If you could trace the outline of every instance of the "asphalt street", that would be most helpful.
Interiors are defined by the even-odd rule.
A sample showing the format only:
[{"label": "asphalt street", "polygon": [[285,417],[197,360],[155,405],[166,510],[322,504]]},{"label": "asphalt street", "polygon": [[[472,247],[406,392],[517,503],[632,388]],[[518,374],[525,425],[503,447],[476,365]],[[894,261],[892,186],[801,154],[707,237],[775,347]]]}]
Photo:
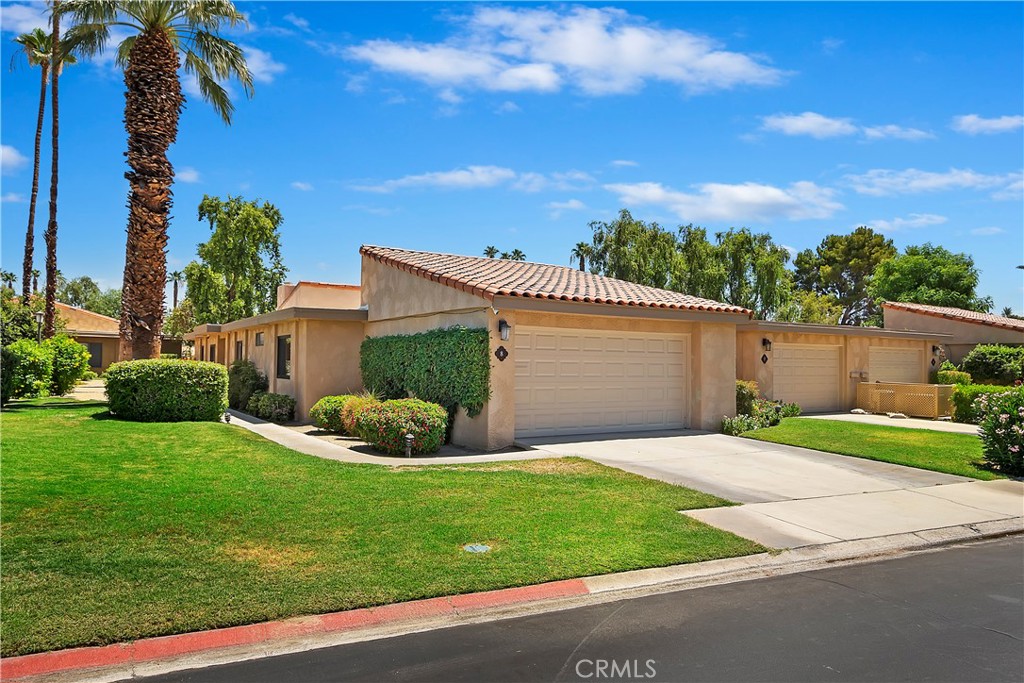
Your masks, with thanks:
[{"label": "asphalt street", "polygon": [[882,681],[1024,681],[1024,537],[1018,536],[860,565],[632,599],[559,612],[458,627],[165,675],[143,681],[232,682],[439,681]]}]

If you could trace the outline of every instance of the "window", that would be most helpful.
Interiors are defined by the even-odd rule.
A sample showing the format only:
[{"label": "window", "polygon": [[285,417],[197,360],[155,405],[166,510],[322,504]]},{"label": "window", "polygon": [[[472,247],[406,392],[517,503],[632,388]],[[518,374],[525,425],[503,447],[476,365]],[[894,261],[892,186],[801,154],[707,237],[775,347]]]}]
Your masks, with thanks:
[{"label": "window", "polygon": [[243,358],[243,341],[236,341],[235,346],[235,360],[239,360]]},{"label": "window", "polygon": [[90,342],[85,344],[90,355],[89,363],[90,367],[98,368],[102,366],[102,343],[96,342]]},{"label": "window", "polygon": [[291,335],[277,336],[277,353],[276,374],[277,378],[290,379],[291,363]]},{"label": "window", "polygon": [[259,347],[264,345],[264,332],[255,332],[255,346]]},{"label": "window", "polygon": [[209,360],[212,362],[216,362],[216,352],[217,348],[216,344],[212,344],[209,349],[210,353],[209,354]]},{"label": "window", "polygon": [[199,360],[201,361],[205,360],[205,347],[204,345],[200,345],[199,350]]}]

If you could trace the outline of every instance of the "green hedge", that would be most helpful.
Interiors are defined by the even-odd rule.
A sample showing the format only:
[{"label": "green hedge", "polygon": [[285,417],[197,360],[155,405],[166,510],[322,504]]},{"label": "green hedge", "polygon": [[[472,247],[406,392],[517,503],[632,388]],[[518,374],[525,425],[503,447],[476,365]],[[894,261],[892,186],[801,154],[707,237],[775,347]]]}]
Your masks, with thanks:
[{"label": "green hedge", "polygon": [[239,410],[246,410],[250,399],[256,392],[267,391],[269,387],[268,377],[260,371],[252,361],[238,359],[232,363],[228,371],[228,403],[231,408]]},{"label": "green hedge", "polygon": [[760,396],[758,385],[756,381],[736,380],[736,411],[737,415],[751,415],[753,410],[754,403]]},{"label": "green hedge", "polygon": [[291,422],[294,418],[296,403],[295,399],[288,395],[258,391],[251,396],[246,407],[246,412],[258,418],[277,423]]},{"label": "green hedge", "polygon": [[219,421],[227,406],[227,391],[228,381],[226,369],[217,363],[179,360],[148,359],[113,363],[105,373],[106,389],[111,412],[123,419],[146,422]]},{"label": "green hedge", "polygon": [[460,405],[470,417],[478,415],[490,394],[490,367],[489,338],[487,330],[453,327],[416,334],[366,338],[361,347],[360,365],[364,386],[371,391],[385,398],[395,399],[411,396],[441,405],[451,413]]},{"label": "green hedge", "polygon": [[406,433],[413,435],[412,454],[427,454],[437,452],[444,443],[447,428],[448,414],[445,407],[416,399],[399,399],[364,405],[356,415],[356,430],[360,437],[374,448],[389,454],[404,454]]},{"label": "green hedge", "polygon": [[340,433],[345,432],[342,416],[343,409],[348,402],[357,397],[353,395],[339,395],[335,396],[326,396],[317,401],[310,410],[309,417],[318,428],[333,432]]},{"label": "green hedge", "polygon": [[90,371],[89,364],[90,355],[86,346],[63,334],[60,334],[42,343],[50,352],[53,359],[53,367],[49,389],[51,395],[63,395],[69,392],[75,385],[77,381]]},{"label": "green hedge", "polygon": [[1024,378],[1024,347],[1009,346],[993,344],[976,346],[966,355],[961,365],[961,369],[971,374],[975,381],[991,384],[1011,385],[1017,380]]},{"label": "green hedge", "polygon": [[6,347],[12,358],[10,365],[11,398],[33,398],[48,395],[53,376],[54,362],[53,349],[44,344],[39,344],[33,339],[19,339]]},{"label": "green hedge", "polygon": [[936,374],[936,383],[943,385],[969,385],[973,383],[972,375],[966,372],[954,370],[939,370]]},{"label": "green hedge", "polygon": [[975,401],[979,396],[1006,392],[1009,388],[999,385],[973,385],[959,385],[954,388],[951,399],[953,420],[957,422],[977,424],[981,417],[974,404]]},{"label": "green hedge", "polygon": [[0,347],[0,407],[4,406],[12,398],[14,386],[14,375],[13,371],[15,364],[15,355],[5,347]]}]

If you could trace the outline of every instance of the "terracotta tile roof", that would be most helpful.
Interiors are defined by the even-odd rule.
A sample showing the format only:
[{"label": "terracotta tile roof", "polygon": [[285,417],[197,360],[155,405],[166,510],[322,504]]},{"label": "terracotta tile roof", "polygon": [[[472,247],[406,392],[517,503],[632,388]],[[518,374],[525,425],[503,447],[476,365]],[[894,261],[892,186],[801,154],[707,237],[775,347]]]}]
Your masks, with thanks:
[{"label": "terracotta tile roof", "polygon": [[646,286],[580,271],[571,267],[480,257],[473,257],[363,245],[360,253],[379,262],[438,283],[491,300],[498,296],[507,296],[655,308],[752,314],[747,309],[680,293]]},{"label": "terracotta tile roof", "polygon": [[883,307],[923,314],[947,319],[980,324],[1015,330],[1024,331],[1024,320],[950,307],[935,306],[922,304],[898,302],[884,302]]}]

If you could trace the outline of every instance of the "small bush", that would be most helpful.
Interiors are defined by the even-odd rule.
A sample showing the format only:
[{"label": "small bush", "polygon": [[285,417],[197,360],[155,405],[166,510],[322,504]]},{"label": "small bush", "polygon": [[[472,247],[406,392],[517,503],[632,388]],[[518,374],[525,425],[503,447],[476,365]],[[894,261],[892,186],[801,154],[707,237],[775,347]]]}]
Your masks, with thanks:
[{"label": "small bush", "polygon": [[217,363],[176,360],[147,359],[113,363],[105,373],[107,394],[111,412],[123,419],[146,422],[219,421],[227,406],[227,370]]},{"label": "small bush", "polygon": [[953,390],[951,399],[952,407],[952,417],[955,422],[977,424],[981,417],[974,404],[976,400],[980,395],[1001,393],[1007,391],[1007,387],[998,385],[970,384],[972,385],[957,385]]},{"label": "small bush", "polygon": [[413,434],[412,454],[427,454],[437,452],[443,444],[447,428],[448,412],[443,406],[414,399],[396,399],[364,406],[359,412],[357,418],[357,429],[361,437],[376,449],[389,454],[403,454],[405,450],[405,434]]},{"label": "small bush", "polygon": [[939,366],[938,370],[943,371],[958,370],[957,366],[947,359],[945,359]]},{"label": "small bush", "polygon": [[5,347],[0,347],[0,407],[5,406],[12,396],[14,387],[14,375],[15,355]]},{"label": "small bush", "polygon": [[97,379],[98,376],[97,373],[91,370],[87,370],[80,378],[80,381],[89,381]]},{"label": "small bush", "polygon": [[342,411],[346,403],[357,397],[353,395],[338,395],[336,396],[326,396],[317,401],[310,410],[309,416],[316,426],[325,430],[338,433],[344,433],[344,427],[342,421]]},{"label": "small bush", "polygon": [[753,381],[736,380],[736,411],[737,415],[752,415],[754,401],[759,398],[759,389],[757,383]]},{"label": "small bush", "polygon": [[738,415],[733,418],[725,417],[722,422],[721,429],[722,433],[734,436],[738,436],[746,432],[758,429],[762,426],[757,418],[749,415]]},{"label": "small bush", "polygon": [[976,346],[966,355],[961,365],[961,369],[971,374],[975,381],[991,384],[1011,385],[1016,381],[1024,378],[1024,347],[1016,347],[992,344]]},{"label": "small bush", "polygon": [[344,433],[362,438],[358,431],[357,419],[360,412],[368,406],[380,403],[379,397],[365,391],[364,393],[356,396],[346,402],[341,411],[341,422]]},{"label": "small bush", "polygon": [[954,370],[939,370],[936,374],[936,383],[942,385],[968,385],[972,384],[972,378],[970,374],[966,372]]},{"label": "small bush", "polygon": [[975,410],[981,415],[980,428],[984,459],[989,465],[1003,473],[1013,476],[1024,475],[1024,386],[1017,386],[1010,390],[994,394],[983,394],[975,400]]},{"label": "small bush", "polygon": [[181,357],[179,354],[171,353],[161,353],[158,358],[168,360],[178,359]]},{"label": "small bush", "polygon": [[252,361],[238,359],[233,362],[228,371],[228,401],[231,408],[239,410],[245,410],[252,395],[259,391],[266,392],[269,387],[268,378],[256,366]]},{"label": "small bush", "polygon": [[260,391],[253,394],[249,400],[245,411],[258,418],[277,423],[291,422],[294,418],[296,403],[295,399],[287,395]]},{"label": "small bush", "polygon": [[53,369],[49,389],[50,394],[59,396],[68,393],[89,369],[89,363],[90,355],[86,346],[63,334],[61,334],[43,342],[43,346],[49,349],[53,358]]},{"label": "small bush", "polygon": [[750,403],[749,412],[745,414],[740,413],[734,418],[723,417],[722,432],[731,435],[738,435],[744,432],[774,426],[780,423],[783,417],[798,417],[801,411],[800,406],[794,403],[785,404],[760,398],[756,398]]},{"label": "small bush", "polygon": [[781,417],[785,418],[788,417],[798,417],[802,413],[800,406],[795,403],[786,403],[781,405]]},{"label": "small bush", "polygon": [[47,395],[51,385],[53,374],[53,350],[45,345],[29,339],[19,339],[6,347],[13,356],[11,367],[11,398],[33,398]]}]

